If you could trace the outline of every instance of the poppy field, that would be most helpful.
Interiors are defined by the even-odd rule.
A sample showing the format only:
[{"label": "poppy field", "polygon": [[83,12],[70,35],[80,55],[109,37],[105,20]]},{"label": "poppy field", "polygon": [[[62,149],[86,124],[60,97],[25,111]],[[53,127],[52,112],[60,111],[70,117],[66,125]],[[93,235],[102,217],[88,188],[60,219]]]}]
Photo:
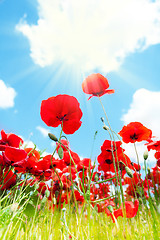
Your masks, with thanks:
[{"label": "poppy field", "polygon": [[[101,118],[103,128],[106,133],[106,139],[101,146],[100,153],[95,160],[88,158],[82,158],[70,148],[70,144],[66,135],[73,134],[81,127],[83,111],[77,99],[73,96],[65,94],[60,94],[41,101],[40,115],[43,122],[49,127],[55,128],[61,125],[61,131],[58,137],[49,132],[48,137],[57,144],[52,154],[43,155],[36,147],[32,148],[25,146],[22,138],[13,133],[8,133],[3,129],[1,130],[0,147],[0,232],[0,239],[96,239],[159,239],[160,235],[160,141],[154,138],[151,129],[139,122],[131,122],[127,125],[123,126],[118,133],[113,130],[110,123],[106,112],[101,100],[101,96],[108,94],[114,94],[114,90],[109,88],[108,80],[104,76],[99,73],[94,73],[87,77],[82,84],[82,91],[89,96],[88,100],[92,101],[91,97],[96,97],[103,109],[105,118]],[[141,142],[146,146],[146,150],[143,155],[145,176],[142,176],[142,169],[139,158],[140,157],[136,147],[137,142]],[[137,157],[133,163],[123,147],[123,143],[127,144],[132,143],[134,149]],[[156,163],[151,169],[147,167],[148,156],[153,150]]]}]

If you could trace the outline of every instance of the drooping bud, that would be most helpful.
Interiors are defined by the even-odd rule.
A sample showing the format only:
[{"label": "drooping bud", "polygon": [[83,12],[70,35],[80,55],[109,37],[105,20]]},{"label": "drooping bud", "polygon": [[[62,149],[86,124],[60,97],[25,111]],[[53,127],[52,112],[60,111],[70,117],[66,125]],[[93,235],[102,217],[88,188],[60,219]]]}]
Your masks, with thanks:
[{"label": "drooping bud", "polygon": [[89,200],[90,200],[90,192],[91,191],[87,190],[86,195],[86,199]]},{"label": "drooping bud", "polygon": [[146,150],[143,155],[144,160],[147,160],[148,156],[148,150]]},{"label": "drooping bud", "polygon": [[113,206],[112,205],[108,205],[107,207],[110,212],[113,213]]},{"label": "drooping bud", "polygon": [[64,212],[66,212],[66,208],[64,206],[62,209],[62,212],[66,213]]},{"label": "drooping bud", "polygon": [[99,179],[99,174],[97,172],[94,177],[94,180],[97,182]]},{"label": "drooping bud", "polygon": [[39,184],[37,183],[34,184],[34,188],[36,191],[39,187]]},{"label": "drooping bud", "polygon": [[57,137],[53,134],[52,133],[48,133],[49,138],[54,141],[57,142],[58,141]]},{"label": "drooping bud", "polygon": [[58,155],[61,160],[63,157],[63,148],[61,147],[59,147],[58,151]]},{"label": "drooping bud", "polygon": [[130,168],[126,166],[125,168],[127,175],[131,178],[133,178],[133,174]]},{"label": "drooping bud", "polygon": [[101,120],[104,124],[104,119],[105,118],[101,117]]},{"label": "drooping bud", "polygon": [[45,196],[48,198],[50,195],[50,191],[47,189],[45,192]]},{"label": "drooping bud", "polygon": [[108,131],[110,128],[104,124],[103,129]]}]

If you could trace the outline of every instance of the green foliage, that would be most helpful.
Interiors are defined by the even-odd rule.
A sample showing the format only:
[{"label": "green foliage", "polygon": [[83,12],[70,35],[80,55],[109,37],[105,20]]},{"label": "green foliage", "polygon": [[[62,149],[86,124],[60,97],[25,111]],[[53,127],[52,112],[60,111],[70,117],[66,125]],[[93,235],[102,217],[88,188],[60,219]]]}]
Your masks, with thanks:
[{"label": "green foliage", "polygon": [[19,240],[26,239],[42,239],[46,240],[55,239],[75,239],[79,240],[92,239],[98,240],[128,239],[128,240],[133,239],[159,239],[160,235],[160,217],[158,213],[154,208],[151,201],[149,209],[141,205],[139,213],[135,218],[129,219],[120,217],[117,219],[118,225],[117,227],[105,213],[98,213],[90,204],[86,203],[85,207],[81,208],[80,207],[76,208],[72,205],[65,205],[61,212],[56,207],[53,211],[48,204],[46,196],[42,200],[41,206],[38,208],[39,203],[37,198],[36,204],[33,204],[33,199],[28,201],[23,199],[18,203],[18,207],[14,209],[12,204],[0,209],[0,239],[15,239]]}]

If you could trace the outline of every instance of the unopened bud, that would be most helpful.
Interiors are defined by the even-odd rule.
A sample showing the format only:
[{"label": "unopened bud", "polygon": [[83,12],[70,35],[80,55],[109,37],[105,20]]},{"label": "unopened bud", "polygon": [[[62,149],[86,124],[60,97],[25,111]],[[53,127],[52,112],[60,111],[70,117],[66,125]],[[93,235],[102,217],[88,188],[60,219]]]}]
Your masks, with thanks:
[{"label": "unopened bud", "polygon": [[89,200],[90,200],[90,192],[91,191],[87,190],[86,195],[86,199]]},{"label": "unopened bud", "polygon": [[52,133],[48,133],[49,138],[54,141],[57,142],[58,141],[57,137],[53,134]]},{"label": "unopened bud", "polygon": [[41,201],[41,203],[45,203],[47,201],[47,197],[45,195]]},{"label": "unopened bud", "polygon": [[104,124],[104,119],[105,118],[101,117],[101,120]]},{"label": "unopened bud", "polygon": [[104,124],[103,129],[108,131],[109,129],[109,127]]},{"label": "unopened bud", "polygon": [[36,191],[39,187],[39,184],[37,183],[34,184],[34,188]]},{"label": "unopened bud", "polygon": [[62,208],[62,210],[65,214],[66,211],[66,208]]},{"label": "unopened bud", "polygon": [[130,168],[126,166],[125,168],[127,175],[131,178],[133,178],[133,174]]},{"label": "unopened bud", "polygon": [[99,180],[99,175],[100,174],[96,173],[94,179],[96,182]]},{"label": "unopened bud", "polygon": [[50,191],[47,189],[45,192],[45,196],[48,198],[50,195]]},{"label": "unopened bud", "polygon": [[58,155],[61,160],[63,157],[63,151],[62,147],[59,147],[58,151]]},{"label": "unopened bud", "polygon": [[56,205],[57,201],[55,197],[53,199],[53,204]]},{"label": "unopened bud", "polygon": [[148,151],[146,150],[143,155],[144,160],[147,160],[148,156]]},{"label": "unopened bud", "polygon": [[113,209],[112,205],[108,205],[107,207],[110,212],[113,213]]},{"label": "unopened bud", "polygon": [[160,215],[160,203],[157,207],[157,211]]}]

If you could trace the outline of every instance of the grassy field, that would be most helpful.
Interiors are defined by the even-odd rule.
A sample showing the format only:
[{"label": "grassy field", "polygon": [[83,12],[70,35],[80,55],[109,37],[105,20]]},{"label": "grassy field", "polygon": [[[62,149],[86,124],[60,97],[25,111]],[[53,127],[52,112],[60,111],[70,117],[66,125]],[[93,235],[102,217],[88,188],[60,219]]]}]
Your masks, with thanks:
[{"label": "grassy field", "polygon": [[83,206],[76,208],[75,205],[71,204],[64,205],[62,209],[60,208],[51,209],[45,196],[43,199],[37,199],[37,204],[33,206],[33,197],[29,194],[20,199],[17,194],[14,199],[8,195],[1,197],[0,224],[0,239],[6,239],[10,240],[14,239],[21,240],[32,240],[40,239],[44,240],[55,239],[75,239],[79,240],[94,239],[135,239],[153,239],[157,240],[160,239],[160,214],[152,206],[148,207],[140,205],[139,210],[136,217],[130,219],[123,217],[118,217],[116,223],[113,222],[111,218],[107,216],[104,212],[98,214],[96,207],[92,207],[89,202],[84,202]]}]

